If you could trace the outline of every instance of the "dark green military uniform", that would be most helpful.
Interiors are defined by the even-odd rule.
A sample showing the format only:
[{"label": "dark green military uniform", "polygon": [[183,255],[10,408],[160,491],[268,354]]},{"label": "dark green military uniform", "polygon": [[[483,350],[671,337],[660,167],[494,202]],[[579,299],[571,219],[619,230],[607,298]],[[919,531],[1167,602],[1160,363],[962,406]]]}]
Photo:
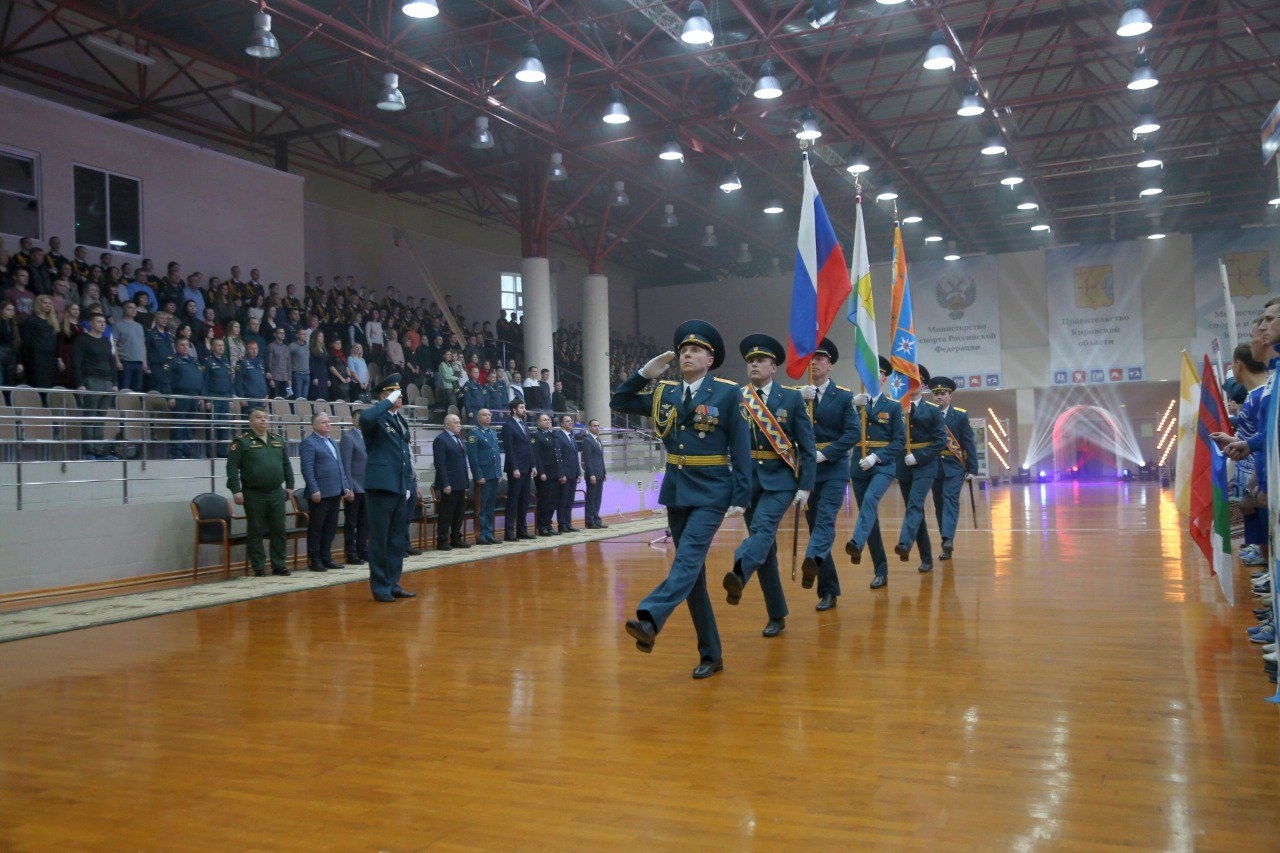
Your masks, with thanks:
[{"label": "dark green military uniform", "polygon": [[274,574],[288,574],[285,528],[285,496],[280,485],[290,490],[294,489],[294,475],[282,435],[268,432],[265,438],[260,438],[251,430],[233,439],[226,464],[228,489],[234,494],[242,492],[247,525],[247,549],[249,561],[256,574],[261,575],[264,569],[263,536],[269,532],[271,566]]}]

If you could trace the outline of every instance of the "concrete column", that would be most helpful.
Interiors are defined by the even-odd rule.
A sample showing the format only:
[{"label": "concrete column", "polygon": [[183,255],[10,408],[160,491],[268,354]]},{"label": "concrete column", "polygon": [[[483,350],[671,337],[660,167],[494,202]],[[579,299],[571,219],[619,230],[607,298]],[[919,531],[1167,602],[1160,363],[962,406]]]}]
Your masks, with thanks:
[{"label": "concrete column", "polygon": [[549,263],[547,258],[528,257],[521,260],[523,303],[524,362],[519,365],[522,374],[530,363],[539,369],[550,368],[554,384],[553,344],[554,320],[552,312]]},{"label": "concrete column", "polygon": [[602,429],[609,429],[611,422],[610,400],[609,320],[608,277],[600,274],[589,274],[583,278],[583,357],[584,387],[583,392],[584,422],[592,418],[599,419]]}]

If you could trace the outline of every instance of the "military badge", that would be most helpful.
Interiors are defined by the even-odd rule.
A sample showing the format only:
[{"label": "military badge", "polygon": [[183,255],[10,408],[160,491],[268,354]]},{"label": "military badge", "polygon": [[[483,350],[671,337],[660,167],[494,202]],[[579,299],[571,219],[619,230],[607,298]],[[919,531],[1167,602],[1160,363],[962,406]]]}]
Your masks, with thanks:
[{"label": "military badge", "polygon": [[476,444],[476,439],[474,434],[473,434],[468,437],[468,443],[472,444]]},{"label": "military badge", "polygon": [[888,423],[890,419],[890,412],[878,412],[877,415],[877,421],[881,423]]}]

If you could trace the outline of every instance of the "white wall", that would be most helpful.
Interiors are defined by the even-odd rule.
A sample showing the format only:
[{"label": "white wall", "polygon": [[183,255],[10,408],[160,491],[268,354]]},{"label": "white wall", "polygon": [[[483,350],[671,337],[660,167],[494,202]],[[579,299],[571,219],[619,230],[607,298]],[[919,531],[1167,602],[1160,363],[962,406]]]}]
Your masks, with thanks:
[{"label": "white wall", "polygon": [[[69,257],[74,247],[73,165],[89,166],[141,180],[142,255],[153,258],[161,275],[168,260],[178,260],[186,272],[198,270],[225,278],[230,265],[240,265],[246,278],[250,267],[260,268],[264,281],[300,281],[303,268],[303,178],[295,176],[1,87],[0,114],[8,118],[0,124],[0,143],[39,155],[42,246],[50,236],[62,237],[62,252]],[[16,252],[19,235],[5,235],[8,250]],[[135,260],[139,253],[116,252],[116,257]],[[95,262],[103,246],[89,252]]]}]

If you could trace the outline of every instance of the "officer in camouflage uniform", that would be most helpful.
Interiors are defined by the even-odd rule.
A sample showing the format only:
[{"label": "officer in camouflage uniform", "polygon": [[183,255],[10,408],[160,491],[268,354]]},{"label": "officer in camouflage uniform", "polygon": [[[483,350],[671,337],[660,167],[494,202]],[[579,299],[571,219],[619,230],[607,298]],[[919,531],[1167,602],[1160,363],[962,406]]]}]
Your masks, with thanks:
[{"label": "officer in camouflage uniform", "polygon": [[247,524],[247,554],[255,576],[262,577],[265,573],[262,541],[264,533],[270,534],[270,558],[273,575],[287,576],[291,574],[286,565],[285,502],[293,495],[294,477],[282,435],[268,432],[269,418],[264,408],[254,408],[250,414],[250,429],[232,441],[226,464],[227,484],[236,504],[244,506]]}]

